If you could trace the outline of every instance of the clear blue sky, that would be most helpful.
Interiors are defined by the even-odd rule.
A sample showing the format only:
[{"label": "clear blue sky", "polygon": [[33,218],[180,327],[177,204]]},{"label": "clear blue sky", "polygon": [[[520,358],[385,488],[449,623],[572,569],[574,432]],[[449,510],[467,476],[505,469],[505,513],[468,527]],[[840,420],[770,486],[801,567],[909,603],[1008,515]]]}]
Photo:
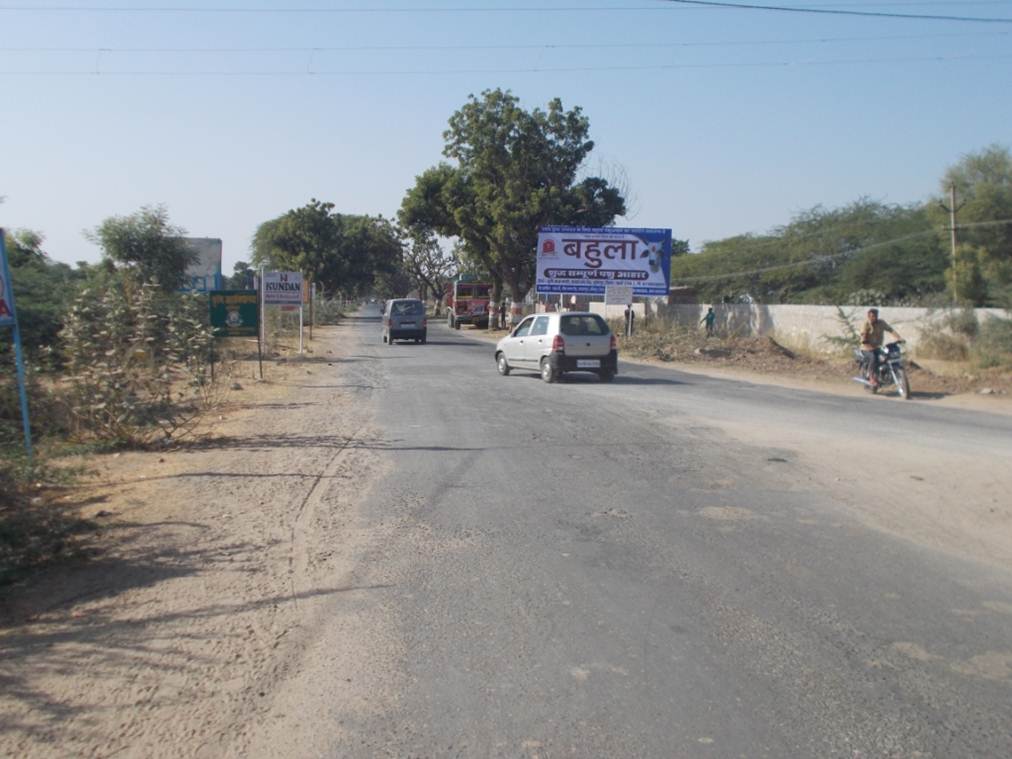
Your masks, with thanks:
[{"label": "clear blue sky", "polygon": [[[597,146],[587,169],[626,175],[632,212],[621,224],[670,228],[693,244],[786,223],[795,212],[820,204],[837,207],[863,196],[901,204],[932,196],[947,165],[992,143],[1012,144],[1012,24],[982,24],[699,8],[656,0],[381,0],[0,0],[0,196],[0,225],[43,232],[48,253],[58,261],[97,260],[99,252],[81,233],[107,218],[160,202],[191,235],[223,238],[226,274],[247,252],[256,225],[316,197],[334,202],[339,212],[393,215],[416,175],[440,160],[445,122],[470,94],[494,87],[510,88],[529,108],[555,97],[585,110]],[[843,2],[784,0],[781,5],[830,9],[1012,18],[1010,0]],[[213,12],[135,12],[153,6],[219,9]],[[307,12],[310,8],[359,9],[352,12]]]}]

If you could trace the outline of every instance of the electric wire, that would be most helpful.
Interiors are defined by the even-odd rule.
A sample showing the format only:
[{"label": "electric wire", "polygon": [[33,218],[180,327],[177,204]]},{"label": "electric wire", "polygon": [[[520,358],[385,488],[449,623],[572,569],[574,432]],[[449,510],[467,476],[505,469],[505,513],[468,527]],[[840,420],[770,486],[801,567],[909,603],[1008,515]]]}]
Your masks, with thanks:
[{"label": "electric wire", "polygon": [[[929,229],[838,253],[818,255],[799,261],[716,275],[706,275],[683,277],[672,276],[672,281],[679,284],[696,282],[719,281],[789,269],[799,267],[825,263],[856,256],[869,251],[924,237],[939,234],[938,229]],[[958,231],[976,228],[1012,225],[1012,219],[975,222],[957,225]]]},{"label": "electric wire", "polygon": [[999,37],[1012,35],[1012,31],[852,36],[741,40],[710,40],[696,41],[612,43],[443,44],[354,45],[338,46],[200,47],[12,47],[0,46],[0,53],[118,53],[125,54],[148,53],[202,53],[225,54],[339,52],[392,52],[526,50],[635,49],[671,49],[701,47],[734,47],[825,44],[864,42]]},{"label": "electric wire", "polygon": [[19,77],[54,77],[58,76],[103,77],[154,77],[297,78],[327,77],[442,76],[459,75],[629,72],[752,68],[781,68],[905,63],[1008,62],[1012,62],[1012,55],[966,55],[955,55],[849,58],[814,60],[791,60],[756,62],[736,62],[614,65],[600,66],[545,66],[506,68],[433,68],[370,70],[363,69],[329,70],[316,70],[309,68],[301,70],[249,70],[243,71],[209,70],[190,71],[178,70],[83,70],[0,70],[0,76]]},{"label": "electric wire", "polygon": [[857,3],[832,3],[833,8],[821,7],[819,3],[808,3],[803,6],[746,4],[700,0],[660,0],[649,5],[491,6],[350,7],[222,6],[147,6],[103,5],[78,6],[62,5],[0,5],[0,12],[43,13],[109,13],[132,14],[290,14],[294,15],[323,14],[367,14],[372,15],[395,14],[470,14],[495,13],[649,12],[668,12],[707,8],[715,10],[753,10],[859,16],[915,20],[936,20],[961,22],[1012,23],[1012,18],[995,18],[929,14],[912,14],[877,11],[846,10],[840,7]]},{"label": "electric wire", "polygon": [[701,7],[730,10],[751,10],[809,14],[897,19],[999,24],[1012,24],[1012,18],[992,17],[978,17],[932,14],[914,14],[879,11],[866,11],[828,8],[749,4],[744,3],[722,2],[718,0],[661,0],[665,2],[688,7]]}]

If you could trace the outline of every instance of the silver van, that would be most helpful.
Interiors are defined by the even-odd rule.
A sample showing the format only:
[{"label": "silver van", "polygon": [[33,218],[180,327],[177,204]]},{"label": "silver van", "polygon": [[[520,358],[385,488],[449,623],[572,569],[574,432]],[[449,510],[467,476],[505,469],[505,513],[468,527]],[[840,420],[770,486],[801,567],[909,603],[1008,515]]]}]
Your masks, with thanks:
[{"label": "silver van", "polygon": [[508,375],[513,368],[538,371],[546,382],[554,382],[567,372],[591,372],[597,374],[602,381],[609,382],[617,375],[617,341],[604,319],[597,314],[586,312],[564,312],[531,315],[527,317],[508,335],[499,341],[495,350],[496,366],[501,375]]},{"label": "silver van", "polygon": [[384,343],[391,344],[396,340],[413,340],[417,343],[426,343],[427,335],[427,318],[424,303],[418,299],[393,299],[386,302],[382,323],[383,327],[382,339]]}]

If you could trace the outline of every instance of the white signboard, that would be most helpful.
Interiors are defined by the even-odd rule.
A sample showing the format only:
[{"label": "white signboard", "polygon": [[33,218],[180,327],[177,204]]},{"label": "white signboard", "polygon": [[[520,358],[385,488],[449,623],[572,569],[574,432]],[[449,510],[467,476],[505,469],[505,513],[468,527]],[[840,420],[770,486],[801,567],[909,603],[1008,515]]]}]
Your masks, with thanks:
[{"label": "white signboard", "polygon": [[631,286],[636,296],[666,296],[669,290],[671,245],[671,229],[659,229],[561,227],[544,227],[539,231],[537,254],[536,289],[538,293],[605,294],[607,287],[615,285]]},{"label": "white signboard", "polygon": [[222,272],[222,240],[217,238],[183,238],[184,243],[196,254],[195,260],[187,267],[185,289],[198,292],[205,292],[217,289],[223,289]]},{"label": "white signboard", "polygon": [[606,287],[605,292],[605,305],[628,305],[632,304],[634,295],[632,286],[620,285],[611,285]]},{"label": "white signboard", "polygon": [[302,306],[302,291],[303,281],[302,274],[298,272],[264,272],[264,304],[269,305],[287,305]]}]

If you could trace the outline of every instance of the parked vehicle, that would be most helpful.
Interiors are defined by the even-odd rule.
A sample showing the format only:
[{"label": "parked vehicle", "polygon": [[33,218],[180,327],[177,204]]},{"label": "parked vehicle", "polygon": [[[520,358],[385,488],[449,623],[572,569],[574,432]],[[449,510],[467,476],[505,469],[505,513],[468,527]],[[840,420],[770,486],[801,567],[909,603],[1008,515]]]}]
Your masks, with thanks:
[{"label": "parked vehicle", "polygon": [[469,281],[464,276],[446,284],[447,327],[459,329],[464,324],[472,324],[483,329],[488,328],[489,318],[489,307],[492,287],[489,283]]},{"label": "parked vehicle", "polygon": [[382,338],[384,343],[391,344],[396,340],[413,340],[417,343],[425,343],[427,339],[427,321],[424,303],[417,299],[393,299],[386,302],[383,318],[383,333]]},{"label": "parked vehicle", "polygon": [[539,372],[544,381],[551,383],[570,372],[591,372],[597,374],[603,382],[610,382],[617,373],[617,341],[602,316],[587,312],[565,312],[532,315],[525,318],[510,334],[499,341],[495,350],[496,365],[500,374],[506,376],[514,369],[526,369]]},{"label": "parked vehicle", "polygon": [[869,368],[863,352],[859,349],[854,350],[855,360],[859,366],[859,376],[852,379],[863,384],[870,392],[875,393],[882,387],[894,386],[899,396],[905,399],[909,399],[911,394],[908,375],[903,362],[901,347],[902,341],[887,343],[878,353],[877,384],[872,382],[869,373]]}]

